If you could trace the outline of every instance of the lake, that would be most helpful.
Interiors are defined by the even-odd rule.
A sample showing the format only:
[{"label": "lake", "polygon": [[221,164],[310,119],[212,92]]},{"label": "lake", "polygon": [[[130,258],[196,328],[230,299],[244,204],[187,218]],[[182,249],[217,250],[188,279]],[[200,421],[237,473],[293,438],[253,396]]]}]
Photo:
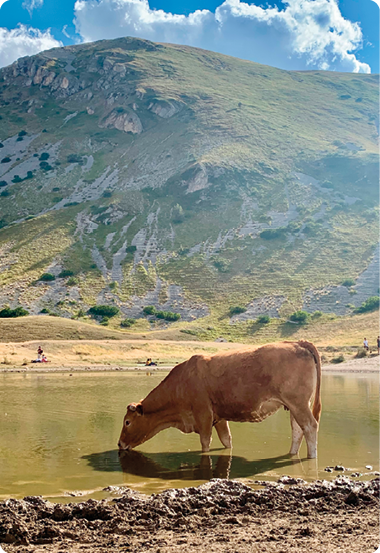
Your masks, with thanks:
[{"label": "lake", "polygon": [[323,407],[319,434],[318,461],[306,459],[306,447],[303,441],[299,458],[292,459],[287,456],[291,439],[289,413],[282,410],[260,424],[244,423],[230,423],[233,440],[232,454],[222,448],[214,431],[210,455],[201,455],[199,437],[195,434],[184,435],[175,429],[167,429],[135,450],[119,458],[117,444],[126,407],[130,402],[140,400],[163,379],[166,373],[156,371],[149,376],[143,371],[117,373],[61,373],[49,374],[27,373],[19,374],[3,373],[0,377],[0,498],[40,495],[51,498],[68,501],[67,492],[79,491],[92,492],[92,497],[105,497],[108,492],[100,492],[104,487],[123,485],[145,493],[159,492],[166,488],[198,485],[211,478],[244,478],[254,480],[274,480],[285,474],[310,481],[317,478],[334,478],[338,472],[326,473],[324,467],[339,465],[349,468],[348,475],[357,471],[363,474],[362,478],[371,478],[365,466],[372,465],[374,470],[379,471],[379,431],[378,376],[373,374],[322,374],[322,397]]}]

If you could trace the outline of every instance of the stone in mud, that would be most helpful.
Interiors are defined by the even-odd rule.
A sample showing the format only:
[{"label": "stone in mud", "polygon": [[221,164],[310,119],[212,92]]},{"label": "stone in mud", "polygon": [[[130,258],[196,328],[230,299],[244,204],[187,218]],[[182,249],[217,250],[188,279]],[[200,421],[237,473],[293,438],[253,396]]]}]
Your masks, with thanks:
[{"label": "stone in mud", "polygon": [[333,472],[334,468],[332,467],[327,467],[323,470],[326,472],[331,472],[329,473]]},{"label": "stone in mud", "polygon": [[351,491],[348,496],[344,500],[346,504],[356,506],[360,503],[358,495],[353,491]]},{"label": "stone in mud", "polygon": [[344,472],[346,470],[344,466],[338,465],[337,464],[334,468],[335,471],[342,471]]}]

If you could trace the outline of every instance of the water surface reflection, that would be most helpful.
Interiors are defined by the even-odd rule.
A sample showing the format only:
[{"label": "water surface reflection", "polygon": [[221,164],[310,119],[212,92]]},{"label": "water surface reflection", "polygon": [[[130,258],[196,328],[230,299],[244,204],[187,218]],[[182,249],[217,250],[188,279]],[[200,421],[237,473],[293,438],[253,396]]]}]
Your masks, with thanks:
[{"label": "water surface reflection", "polygon": [[215,450],[215,453],[203,454],[194,452],[158,453],[143,453],[135,450],[119,452],[118,450],[111,450],[83,456],[94,470],[109,472],[122,472],[128,475],[138,476],[147,479],[180,480],[194,481],[207,480],[214,478],[251,478],[268,471],[281,471],[287,467],[301,465],[297,470],[313,467],[315,471],[316,465],[315,461],[287,455],[280,456],[250,461],[240,456],[233,456],[231,452],[217,453],[221,450]]}]

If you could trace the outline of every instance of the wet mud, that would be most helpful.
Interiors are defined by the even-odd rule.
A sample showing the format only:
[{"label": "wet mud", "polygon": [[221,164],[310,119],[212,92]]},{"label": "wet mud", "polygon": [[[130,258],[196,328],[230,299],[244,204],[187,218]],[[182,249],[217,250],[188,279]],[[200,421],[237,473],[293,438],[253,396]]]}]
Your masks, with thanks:
[{"label": "wet mud", "polygon": [[238,481],[215,479],[197,488],[171,489],[157,495],[147,496],[126,488],[112,487],[106,489],[110,494],[110,499],[99,501],[91,499],[81,503],[55,504],[34,496],[18,500],[10,499],[0,502],[0,543],[5,552],[92,552],[151,551],[155,553],[177,552],[273,552],[280,553],[320,551],[331,553],[346,551],[357,553],[373,553],[379,546],[379,520],[378,515],[380,482],[379,478],[366,482],[355,482],[342,475],[332,481],[318,480],[311,484],[284,476],[277,482],[256,482],[262,488],[254,489]]}]

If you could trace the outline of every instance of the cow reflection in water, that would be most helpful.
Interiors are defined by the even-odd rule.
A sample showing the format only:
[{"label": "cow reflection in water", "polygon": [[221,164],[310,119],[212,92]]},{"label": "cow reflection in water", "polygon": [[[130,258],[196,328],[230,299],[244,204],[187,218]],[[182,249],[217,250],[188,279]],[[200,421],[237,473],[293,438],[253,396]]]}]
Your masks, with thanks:
[{"label": "cow reflection in water", "polygon": [[144,453],[134,450],[121,451],[111,450],[82,456],[94,470],[102,472],[122,472],[148,479],[198,481],[205,481],[215,478],[250,478],[270,472],[276,475],[284,474],[285,469],[292,466],[294,476],[306,476],[314,478],[318,478],[317,460],[295,457],[288,454],[280,456],[249,461],[243,457],[224,453],[222,454],[217,450],[208,454],[199,454],[195,452],[160,453]]},{"label": "cow reflection in water", "polygon": [[199,464],[194,464],[186,462],[180,462],[178,468],[167,468],[162,466],[154,460],[137,451],[131,450],[120,452],[119,457],[120,464],[124,473],[145,477],[175,480],[209,480],[213,478],[221,478],[228,479],[230,476],[230,472],[232,456],[228,455],[219,455],[214,466],[212,457],[209,455],[200,455]]}]

